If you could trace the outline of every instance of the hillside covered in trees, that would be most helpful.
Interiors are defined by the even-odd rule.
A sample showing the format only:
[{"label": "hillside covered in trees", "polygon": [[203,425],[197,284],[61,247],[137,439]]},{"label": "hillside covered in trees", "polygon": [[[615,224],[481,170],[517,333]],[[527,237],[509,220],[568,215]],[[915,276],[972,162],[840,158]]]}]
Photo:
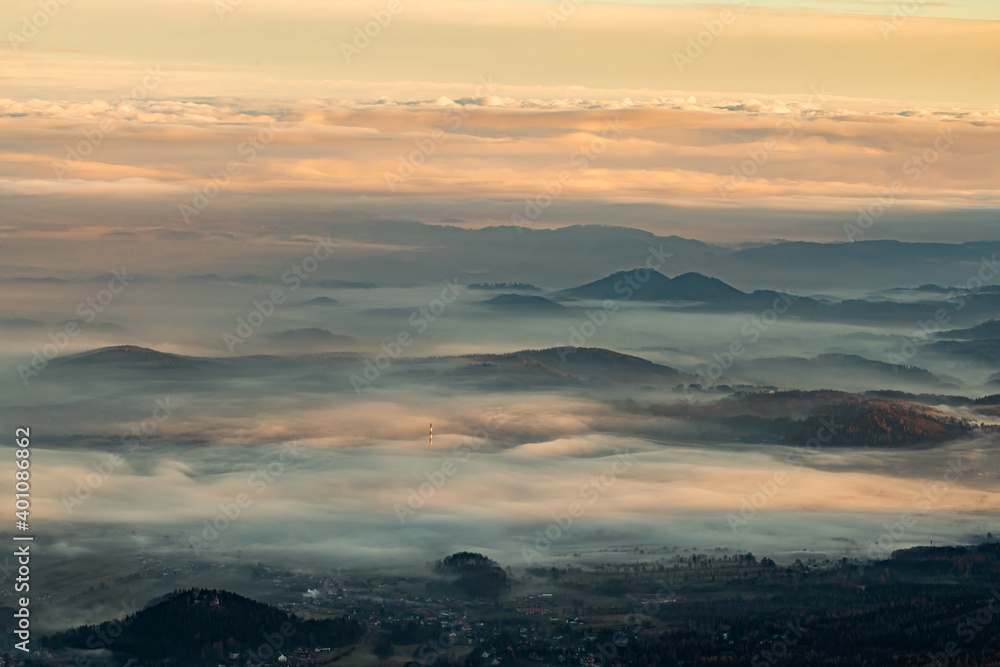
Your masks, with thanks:
[{"label": "hillside covered in trees", "polygon": [[110,649],[114,654],[140,659],[144,665],[213,665],[230,653],[268,653],[297,646],[341,646],[353,643],[362,635],[363,628],[355,621],[346,619],[304,620],[277,608],[230,592],[219,590],[191,589],[172,593],[123,619],[105,622],[97,626],[83,626],[45,639],[45,646],[55,650],[87,650]]},{"label": "hillside covered in trees", "polygon": [[510,591],[512,582],[508,573],[495,561],[479,553],[465,552],[458,552],[436,562],[433,569],[441,578],[440,586],[446,589],[450,588],[461,595],[474,598],[493,599],[500,597]]},{"label": "hillside covered in trees", "polygon": [[962,406],[986,417],[994,410],[989,398],[977,399],[941,395],[914,396],[900,392],[873,392],[861,394],[827,390],[737,392],[712,402],[651,404],[644,406],[630,400],[619,402],[619,406],[630,413],[670,418],[704,425],[702,435],[709,438],[776,444],[802,444],[822,433],[825,447],[889,448],[939,444],[967,436],[976,432],[997,432],[997,427],[954,416],[928,404]]}]

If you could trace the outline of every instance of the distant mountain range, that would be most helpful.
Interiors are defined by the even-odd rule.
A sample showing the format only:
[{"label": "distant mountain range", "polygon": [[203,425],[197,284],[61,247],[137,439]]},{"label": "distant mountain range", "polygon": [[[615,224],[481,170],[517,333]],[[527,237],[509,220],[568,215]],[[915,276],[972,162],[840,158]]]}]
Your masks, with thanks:
[{"label": "distant mountain range", "polygon": [[996,340],[1000,339],[1000,320],[990,319],[970,328],[962,329],[955,329],[938,333],[937,338],[949,340]]},{"label": "distant mountain range", "polygon": [[735,288],[719,279],[696,273],[687,273],[670,278],[657,271],[640,268],[615,273],[589,283],[556,292],[547,296],[559,300],[613,300],[617,302],[639,301],[684,304],[690,309],[719,312],[760,312],[772,308],[780,312],[786,311],[793,317],[824,321],[871,323],[908,323],[916,329],[918,322],[934,318],[937,311],[943,307],[950,320],[974,320],[1000,311],[1000,294],[985,290],[962,298],[961,302],[952,303],[938,300],[925,302],[903,302],[884,300],[850,299],[841,301],[825,300],[765,289],[747,293]]},{"label": "distant mountain range", "polygon": [[[479,383],[500,383],[503,387],[514,389],[543,385],[570,386],[587,383],[652,385],[668,389],[679,382],[697,379],[675,369],[638,357],[601,348],[563,347],[498,354],[482,354],[437,358],[416,358],[402,362],[414,373],[440,372],[442,361],[448,364],[446,372]],[[327,382],[340,382],[344,379],[336,374],[350,371],[361,363],[361,356],[353,353],[334,353],[314,354],[308,349],[287,356],[265,355],[222,357],[194,357],[171,354],[132,345],[124,345],[90,351],[55,360],[57,366],[93,373],[99,368],[115,372],[121,370],[130,372],[175,369],[180,375],[171,374],[179,383],[190,379],[220,381],[252,375],[256,376],[283,375],[293,368],[316,370],[325,369],[331,373]],[[294,337],[303,336],[310,342],[316,336],[325,341],[328,332],[317,333],[307,330],[294,330]],[[299,347],[312,348],[311,343]]]},{"label": "distant mountain range", "polygon": [[[710,275],[746,291],[749,285],[795,286],[800,291],[820,292],[832,285],[850,289],[874,290],[932,283],[959,289],[977,270],[983,259],[1000,254],[1000,240],[959,243],[902,242],[887,240],[861,240],[854,242],[818,242],[778,240],[734,246],[709,243],[673,235],[659,235],[636,228],[610,225],[570,225],[553,229],[534,229],[509,225],[473,229],[457,226],[396,221],[338,222],[336,236],[379,245],[392,238],[395,244],[432,248],[437,263],[444,261],[469,282],[481,282],[493,276],[516,276],[516,280],[536,284],[577,284],[637,263],[654,248],[671,256],[658,270],[671,275],[693,272]],[[384,284],[399,284],[411,280],[427,262],[427,254],[417,252],[390,267],[368,272],[361,262],[351,266],[359,280],[372,280]]]},{"label": "distant mountain range", "polygon": [[945,340],[932,343],[927,349],[940,354],[965,357],[973,360],[977,360],[994,368],[1000,365],[1000,339],[972,339],[970,340]]},{"label": "distant mountain range", "polygon": [[[970,414],[995,415],[997,396],[979,399],[941,394],[908,394],[897,390],[908,385],[932,391],[949,385],[924,369],[897,366],[849,354],[826,354],[811,358],[778,358],[742,361],[732,369],[735,385],[720,384],[705,392],[699,376],[642,358],[597,347],[555,347],[496,354],[479,354],[399,360],[398,375],[413,386],[447,386],[453,390],[518,392],[579,390],[635,413],[672,419],[630,421],[607,427],[625,434],[642,433],[656,438],[695,437],[714,442],[788,443],[820,427],[819,418],[836,417],[846,425],[840,446],[901,446],[942,442],[969,434],[974,428],[993,428],[953,419],[930,406],[967,406]],[[205,358],[181,356],[134,346],[120,346],[90,351],[59,362],[79,369],[93,382],[106,377],[104,367],[117,379],[154,379],[160,387],[174,381],[178,391],[213,383],[223,392],[227,381],[242,382],[245,378],[279,377],[309,391],[326,392],[349,391],[349,376],[363,367],[360,354],[308,354]],[[875,392],[863,390],[833,391],[822,387],[852,387],[872,381],[893,389]],[[641,409],[629,397],[654,402]],[[775,391],[775,385],[798,389]]]},{"label": "distant mountain range", "polygon": [[[582,299],[606,299],[619,300],[626,298],[643,301],[688,301],[718,303],[744,303],[750,295],[733,288],[717,278],[712,278],[696,273],[686,273],[672,279],[658,272],[644,269],[636,269],[631,271],[620,271],[606,277],[578,287],[557,292],[557,296]],[[640,279],[647,276],[647,280],[640,283]]]},{"label": "distant mountain range", "polygon": [[[1000,251],[1000,240],[959,243],[933,243],[868,240],[828,243],[778,240],[733,246],[709,243],[673,235],[659,235],[639,229],[612,225],[570,225],[554,229],[534,229],[510,225],[471,229],[456,225],[428,224],[406,221],[368,220],[361,222],[331,222],[328,231],[339,239],[384,246],[389,238],[395,245],[413,248],[414,252],[392,253],[392,262],[371,262],[369,255],[344,256],[311,277],[306,286],[331,289],[365,289],[378,285],[397,286],[436,282],[442,269],[465,284],[504,280],[535,285],[574,285],[638,263],[654,249],[670,256],[658,270],[671,276],[693,272],[713,276],[746,292],[752,285],[793,286],[799,292],[819,293],[832,288],[875,291],[918,285],[941,291],[964,291],[984,261],[992,262]],[[228,277],[210,273],[187,278],[193,281],[271,285],[280,281],[280,269],[276,275],[266,272]],[[12,276],[7,281],[66,281],[69,276]],[[983,291],[997,289],[995,276]],[[523,290],[511,287],[502,291],[514,292]],[[327,276],[326,271],[335,271],[336,277]]]},{"label": "distant mountain range", "polygon": [[[409,359],[402,362],[414,369],[447,361],[465,377],[487,379],[501,371],[515,386],[518,381],[531,385],[533,378],[547,378],[545,382],[602,382],[664,385],[671,383],[704,382],[696,375],[640,357],[602,348],[565,346],[541,349],[528,349],[509,353]],[[112,369],[152,370],[159,369],[195,370],[210,369],[214,378],[237,377],[250,373],[269,372],[304,365],[332,370],[349,368],[362,358],[357,354],[345,352],[314,354],[318,348],[355,344],[358,340],[321,329],[295,329],[277,334],[279,345],[293,354],[220,357],[197,357],[173,354],[132,345],[102,348],[54,360],[55,365],[71,368],[99,366]],[[919,383],[932,387],[951,388],[950,381],[921,368],[900,366],[851,354],[829,353],[809,358],[787,357],[740,360],[732,370],[732,376],[740,382],[755,382],[756,386],[787,385],[782,379],[790,374],[842,383],[853,376],[881,379],[890,387],[895,382]],[[963,343],[945,341],[935,345],[992,344],[992,341]]]}]

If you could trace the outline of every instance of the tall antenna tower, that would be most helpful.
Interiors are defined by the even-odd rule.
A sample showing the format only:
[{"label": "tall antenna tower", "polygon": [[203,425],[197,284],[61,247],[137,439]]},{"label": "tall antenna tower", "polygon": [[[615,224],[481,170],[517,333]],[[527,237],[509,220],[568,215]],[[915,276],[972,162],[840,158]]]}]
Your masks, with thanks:
[{"label": "tall antenna tower", "polygon": [[432,447],[433,443],[433,425],[434,424],[430,423],[429,434],[429,443]]}]

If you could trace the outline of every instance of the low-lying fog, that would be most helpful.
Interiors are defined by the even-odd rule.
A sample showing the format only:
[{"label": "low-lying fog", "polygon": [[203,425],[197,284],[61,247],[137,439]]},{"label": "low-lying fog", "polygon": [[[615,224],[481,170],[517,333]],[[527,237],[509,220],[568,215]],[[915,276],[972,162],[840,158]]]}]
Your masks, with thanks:
[{"label": "low-lying fog", "polygon": [[[996,392],[992,358],[941,351],[920,334],[922,321],[824,322],[788,312],[707,312],[695,306],[620,299],[611,304],[565,300],[555,293],[610,274],[596,269],[574,283],[557,271],[531,295],[553,297],[553,304],[484,304],[510,288],[473,289],[471,276],[442,263],[436,277],[407,285],[345,284],[354,276],[320,261],[304,280],[295,272],[314,251],[315,241],[303,238],[272,254],[265,266],[220,269],[205,257],[180,276],[125,262],[126,279],[105,276],[75,282],[53,268],[27,282],[7,271],[2,328],[0,414],[6,429],[29,424],[34,437],[32,520],[48,558],[69,563],[107,554],[151,554],[182,569],[193,562],[237,558],[315,567],[354,566],[416,567],[460,548],[486,552],[507,566],[554,561],[605,546],[660,545],[737,548],[780,558],[807,550],[868,559],[908,545],[971,540],[997,528],[999,458],[994,435],[977,434],[931,449],[877,450],[708,441],[682,419],[645,420],[618,407],[628,398],[670,404],[690,400],[677,384],[773,386],[782,389],[896,390],[977,397]],[[494,367],[483,359],[453,357],[566,346],[607,348],[675,368],[677,378],[628,382],[563,376],[558,363],[545,370]],[[78,352],[122,343],[195,358],[74,358]],[[946,329],[979,324],[949,304],[946,293],[930,290],[914,301],[927,304],[927,322],[947,308]],[[85,595],[60,601],[64,622],[80,622],[90,602]],[[740,289],[786,288],[750,276]],[[0,462],[0,474],[11,473],[12,459]],[[490,273],[482,281],[519,279]],[[642,257],[611,270],[642,266]],[[898,531],[901,515],[917,518]]]}]

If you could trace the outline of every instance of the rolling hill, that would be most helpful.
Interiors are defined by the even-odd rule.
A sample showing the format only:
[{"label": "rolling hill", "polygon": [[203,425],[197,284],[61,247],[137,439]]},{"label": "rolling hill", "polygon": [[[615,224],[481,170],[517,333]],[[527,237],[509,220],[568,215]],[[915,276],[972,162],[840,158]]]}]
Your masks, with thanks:
[{"label": "rolling hill", "polygon": [[144,369],[167,368],[193,368],[203,366],[211,362],[206,359],[173,354],[133,345],[119,345],[96,349],[53,360],[53,364],[71,366],[105,365],[133,367]]},{"label": "rolling hill", "polygon": [[[99,637],[115,637],[110,647],[115,653],[142,661],[172,659],[175,664],[196,665],[215,665],[231,653],[260,654],[263,644],[271,643],[271,649],[291,653],[296,647],[341,646],[353,643],[362,635],[363,627],[355,620],[345,618],[316,620],[304,620],[275,607],[223,590],[189,589],[175,592],[152,602],[143,609],[119,621],[109,621],[96,626],[84,626],[46,638],[43,643],[55,653],[75,651],[78,658],[82,651],[89,658],[100,658],[107,644],[95,640]],[[278,637],[267,643],[265,637]],[[81,664],[77,660],[62,664]]]},{"label": "rolling hill", "polygon": [[529,310],[533,312],[541,310],[559,311],[566,309],[563,305],[541,296],[506,293],[496,296],[480,303],[487,306],[509,310]]}]

